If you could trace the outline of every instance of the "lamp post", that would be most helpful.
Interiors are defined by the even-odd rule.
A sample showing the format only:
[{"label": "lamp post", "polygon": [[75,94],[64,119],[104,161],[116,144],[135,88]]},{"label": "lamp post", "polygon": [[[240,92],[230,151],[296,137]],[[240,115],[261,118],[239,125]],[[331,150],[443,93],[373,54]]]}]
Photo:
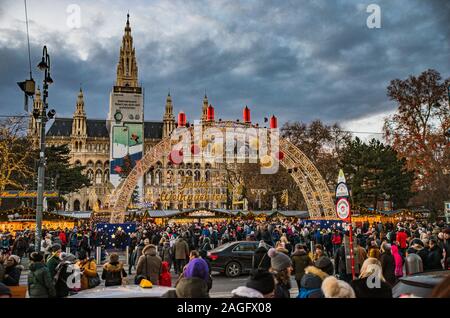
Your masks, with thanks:
[{"label": "lamp post", "polygon": [[56,113],[53,109],[46,113],[48,107],[47,103],[48,91],[48,85],[54,83],[50,75],[50,56],[48,55],[46,46],[44,45],[42,59],[38,66],[39,70],[44,71],[43,90],[43,106],[41,111],[35,112],[33,114],[36,118],[37,122],[41,125],[40,137],[39,160],[38,171],[37,194],[36,224],[35,247],[36,252],[40,251],[42,236],[43,201],[44,195],[45,173],[45,127],[48,120],[54,117]]}]

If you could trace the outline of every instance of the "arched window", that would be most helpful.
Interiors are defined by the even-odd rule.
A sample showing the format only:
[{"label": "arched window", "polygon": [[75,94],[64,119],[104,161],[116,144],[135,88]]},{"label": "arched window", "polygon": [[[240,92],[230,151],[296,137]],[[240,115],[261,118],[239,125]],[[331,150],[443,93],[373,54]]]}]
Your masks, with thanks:
[{"label": "arched window", "polygon": [[97,184],[101,184],[102,182],[102,172],[99,168],[96,172],[95,177],[95,183]]},{"label": "arched window", "polygon": [[90,205],[89,200],[87,200],[85,206],[86,211],[91,211],[91,209]]},{"label": "arched window", "polygon": [[106,183],[109,181],[109,169],[105,169],[104,173],[104,177],[103,182]]},{"label": "arched window", "polygon": [[88,179],[92,182],[94,181],[94,173],[92,169],[88,169],[87,171],[87,175]]},{"label": "arched window", "polygon": [[87,168],[93,169],[94,168],[94,164],[93,161],[89,160],[87,163]]},{"label": "arched window", "polygon": [[96,169],[103,169],[103,165],[102,162],[98,160],[96,163]]},{"label": "arched window", "polygon": [[205,181],[210,181],[211,177],[211,172],[208,170],[206,170],[205,173]]},{"label": "arched window", "polygon": [[155,175],[155,183],[153,184],[157,185],[161,184],[162,178],[162,174],[161,170],[157,169],[159,170],[156,170]]},{"label": "arched window", "polygon": [[80,202],[78,199],[74,201],[74,211],[80,211]]},{"label": "arched window", "polygon": [[80,160],[76,160],[75,165],[76,167],[80,167],[81,165],[81,161]]},{"label": "arched window", "polygon": [[201,177],[200,171],[199,170],[195,170],[194,175],[194,180],[196,181],[200,181]]}]

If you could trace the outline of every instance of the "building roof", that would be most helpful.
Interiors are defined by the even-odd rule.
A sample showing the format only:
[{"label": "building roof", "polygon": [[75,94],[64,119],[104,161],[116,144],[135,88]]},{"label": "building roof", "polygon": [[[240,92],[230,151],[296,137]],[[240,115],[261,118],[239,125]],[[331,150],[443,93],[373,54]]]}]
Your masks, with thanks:
[{"label": "building roof", "polygon": [[145,121],[144,124],[144,138],[147,139],[162,139],[163,127],[163,122]]},{"label": "building roof", "polygon": [[[45,136],[64,137],[68,137],[71,135],[73,118],[56,118]],[[107,121],[104,119],[86,119],[87,127],[87,137],[98,137],[109,138],[109,133],[107,127]],[[150,121],[146,121],[144,124],[144,138],[149,139],[162,139],[163,122]]]}]

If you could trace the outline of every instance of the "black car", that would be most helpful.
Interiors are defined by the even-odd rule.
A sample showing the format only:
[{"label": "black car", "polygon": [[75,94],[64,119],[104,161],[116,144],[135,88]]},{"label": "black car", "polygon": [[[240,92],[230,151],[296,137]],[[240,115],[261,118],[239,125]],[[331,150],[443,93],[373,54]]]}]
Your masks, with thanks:
[{"label": "black car", "polygon": [[208,252],[207,257],[210,262],[212,270],[224,273],[229,277],[236,277],[244,273],[249,273],[252,268],[252,261],[254,253],[258,246],[259,242],[255,241],[237,241],[233,242],[230,242],[220,246]]}]

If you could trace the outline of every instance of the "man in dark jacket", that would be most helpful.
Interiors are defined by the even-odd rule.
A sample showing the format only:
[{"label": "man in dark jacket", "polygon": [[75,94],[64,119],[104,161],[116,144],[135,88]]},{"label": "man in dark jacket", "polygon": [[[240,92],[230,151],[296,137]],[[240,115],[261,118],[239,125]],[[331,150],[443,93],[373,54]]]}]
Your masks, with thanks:
[{"label": "man in dark jacket", "polygon": [[262,239],[259,244],[257,249],[255,250],[252,261],[252,269],[256,269],[269,270],[271,265],[270,264],[270,258],[267,254],[268,250],[264,241]]},{"label": "man in dark jacket", "polygon": [[383,276],[388,284],[392,287],[394,286],[396,282],[395,269],[395,261],[394,257],[391,252],[391,245],[387,243],[383,243],[381,247],[382,252],[380,256],[380,261],[382,269]]},{"label": "man in dark jacket", "polygon": [[293,266],[293,272],[299,289],[301,288],[301,284],[300,283],[302,278],[305,273],[305,267],[313,265],[312,261],[305,251],[305,247],[301,244],[296,244],[294,253],[293,253],[291,257]]},{"label": "man in dark jacket", "polygon": [[29,267],[30,271],[28,277],[28,291],[30,298],[53,298],[56,296],[56,292],[53,279],[49,271],[43,262],[43,255],[34,251],[30,256],[31,264]]},{"label": "man in dark jacket", "polygon": [[429,270],[442,270],[442,266],[441,262],[442,256],[442,250],[438,247],[436,239],[431,239],[430,242],[430,246],[429,251],[427,256],[426,269]]},{"label": "man in dark jacket", "polygon": [[49,271],[52,278],[54,277],[56,273],[56,269],[61,260],[60,259],[61,249],[61,245],[59,244],[53,244],[51,248],[52,253],[50,257],[48,258],[47,262],[47,266]]}]

